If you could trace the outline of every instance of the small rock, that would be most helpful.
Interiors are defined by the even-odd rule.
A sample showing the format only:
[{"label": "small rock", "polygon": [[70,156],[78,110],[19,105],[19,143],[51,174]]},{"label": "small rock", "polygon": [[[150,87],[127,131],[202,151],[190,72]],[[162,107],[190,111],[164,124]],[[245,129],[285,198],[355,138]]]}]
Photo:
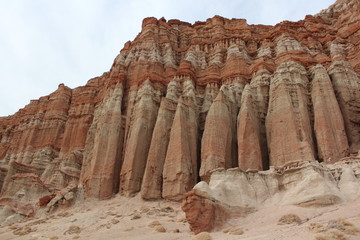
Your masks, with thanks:
[{"label": "small rock", "polygon": [[117,213],[113,212],[108,212],[109,215],[113,216],[117,216]]},{"label": "small rock", "polygon": [[146,213],[150,211],[150,208],[146,207],[141,207],[140,210],[141,213]]},{"label": "small rock", "polygon": [[308,227],[309,230],[316,233],[323,232],[325,231],[325,227],[322,224],[314,222],[315,223],[310,223],[310,225]]},{"label": "small rock", "polygon": [[242,228],[236,227],[230,227],[223,230],[224,233],[228,233],[232,235],[242,235],[244,232]]},{"label": "small rock", "polygon": [[14,236],[15,235],[17,235],[21,236],[26,235],[32,232],[36,231],[36,229],[33,229],[27,226],[25,226],[20,228],[19,228],[13,231]]},{"label": "small rock", "polygon": [[75,225],[71,225],[68,229],[68,230],[64,232],[64,236],[66,234],[79,234],[81,232],[81,228],[80,227]]},{"label": "small rock", "polygon": [[180,233],[180,230],[178,229],[176,229],[172,232],[176,233]]},{"label": "small rock", "polygon": [[166,229],[161,225],[159,225],[155,227],[155,231],[158,232],[166,232]]},{"label": "small rock", "polygon": [[178,220],[178,222],[187,223],[187,219],[186,218],[182,218]]},{"label": "small rock", "polygon": [[301,220],[300,217],[294,214],[287,214],[283,216],[279,219],[277,224],[279,225],[292,224],[301,224]]},{"label": "small rock", "polygon": [[135,214],[131,217],[131,221],[132,220],[140,219],[141,217],[141,215],[139,214]]},{"label": "small rock", "polygon": [[245,232],[240,228],[237,228],[233,229],[233,230],[229,232],[229,234],[234,235],[241,235]]},{"label": "small rock", "polygon": [[212,239],[209,233],[207,232],[202,232],[198,234],[193,237],[192,240],[210,240]]},{"label": "small rock", "polygon": [[57,216],[62,217],[68,217],[74,215],[72,213],[68,212],[64,212],[57,214]]},{"label": "small rock", "polygon": [[64,199],[68,201],[73,199],[74,197],[74,193],[73,192],[69,192],[64,195]]},{"label": "small rock", "polygon": [[163,212],[167,213],[174,212],[174,209],[172,207],[168,206],[168,207],[161,208],[160,211]]},{"label": "small rock", "polygon": [[155,221],[152,222],[148,224],[148,227],[152,227],[151,228],[161,225],[160,222],[155,220]]},{"label": "small rock", "polygon": [[112,219],[111,222],[112,224],[116,224],[120,222],[120,221],[116,219]]}]

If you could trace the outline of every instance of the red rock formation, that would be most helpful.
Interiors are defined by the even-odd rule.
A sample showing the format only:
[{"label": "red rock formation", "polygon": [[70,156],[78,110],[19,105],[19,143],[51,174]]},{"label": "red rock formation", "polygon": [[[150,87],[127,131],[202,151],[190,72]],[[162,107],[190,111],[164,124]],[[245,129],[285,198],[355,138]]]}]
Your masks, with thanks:
[{"label": "red rock formation", "polygon": [[351,152],[355,153],[359,150],[360,146],[360,126],[359,122],[360,116],[360,79],[358,74],[354,72],[351,66],[347,62],[343,61],[334,61],[330,67],[329,72],[334,88],[337,93],[337,97],[343,116],[345,124],[345,127],[350,147]]},{"label": "red rock formation", "polygon": [[82,170],[80,181],[85,184],[86,195],[90,197],[95,197],[101,199],[105,199],[111,197],[114,192],[117,192],[121,162],[123,135],[121,111],[121,106],[123,94],[123,88],[121,84],[117,84],[113,90],[109,91],[107,96],[105,96],[101,104],[96,110],[94,114],[94,119],[87,136],[87,149]]},{"label": "red rock formation", "polygon": [[254,110],[254,102],[251,90],[250,85],[246,85],[243,94],[241,108],[238,117],[238,128],[237,132],[238,140],[239,167],[239,168],[245,170],[251,169],[254,170],[263,170],[264,168],[262,162],[263,157],[262,157],[260,129],[260,123],[257,115]]},{"label": "red rock formation", "polygon": [[221,202],[211,197],[204,192],[195,189],[185,194],[182,203],[182,210],[186,213],[186,218],[190,226],[191,231],[196,234],[202,232],[208,232],[222,228],[226,221],[233,217],[243,217],[247,215],[253,211],[253,208],[233,207]]},{"label": "red rock formation", "polygon": [[126,141],[123,163],[120,176],[120,191],[126,195],[131,195],[140,191],[142,180],[144,174],[147,156],[150,145],[151,138],[157,115],[158,107],[157,103],[159,100],[155,90],[152,87],[150,81],[146,81],[137,93],[137,99],[134,107],[134,111],[132,116],[132,123]]},{"label": "red rock formation", "polygon": [[[83,189],[86,197],[107,198],[118,192],[127,195],[133,195],[140,191],[144,199],[164,198],[178,200],[202,177],[206,180],[213,169],[218,167],[266,170],[271,165],[278,165],[297,160],[314,160],[334,161],[347,154],[347,140],[351,154],[360,150],[360,47],[359,0],[338,0],[335,4],[318,14],[297,22],[282,22],[274,26],[248,25],[244,19],[226,19],[218,16],[193,24],[172,20],[149,18],[144,19],[141,33],[131,42],[127,42],[116,58],[109,72],[88,81],[85,86],[71,89],[62,85],[53,93],[35,100],[12,116],[0,118],[0,201],[21,205],[12,189],[16,189],[19,184],[36,181],[41,187],[39,194],[31,195],[35,204],[40,197],[49,195],[71,184],[79,184],[79,192]],[[32,184],[24,185],[26,194]],[[242,97],[243,87],[247,85],[246,90]]]},{"label": "red rock formation", "polygon": [[266,124],[268,145],[270,153],[270,165],[280,165],[297,160],[315,160],[310,117],[308,109],[309,100],[307,94],[308,80],[306,75],[306,71],[302,66],[295,62],[290,61],[280,65],[270,83],[270,96],[268,113],[266,119]]},{"label": "red rock formation", "polygon": [[172,126],[167,154],[165,160],[163,174],[163,188],[162,197],[167,199],[176,200],[181,200],[184,193],[190,191],[197,181],[198,175],[197,153],[198,149],[198,131],[197,114],[195,102],[195,96],[193,84],[191,80],[188,80],[183,83],[184,85],[183,95],[179,99]]},{"label": "red rock formation", "polygon": [[153,133],[150,147],[147,159],[147,163],[145,171],[142,185],[141,190],[141,194],[142,198],[147,199],[157,199],[161,198],[162,192],[163,170],[165,160],[169,142],[170,138],[170,133],[174,118],[178,99],[179,95],[179,82],[175,80],[169,83],[166,97],[161,100],[158,116],[156,122]]},{"label": "red rock formation", "polygon": [[346,136],[343,119],[329,76],[328,76],[325,68],[321,65],[316,65],[313,69],[312,91],[311,93],[314,111],[314,128],[317,141],[318,157],[326,162],[336,161],[340,158],[348,155],[349,148]]},{"label": "red rock formation", "polygon": [[209,178],[211,170],[221,167],[222,168],[227,168],[236,167],[232,164],[237,161],[236,157],[233,159],[237,152],[234,152],[233,143],[236,138],[233,139],[233,133],[235,130],[234,126],[236,122],[232,117],[232,112],[237,112],[237,106],[231,96],[234,95],[234,90],[232,86],[223,85],[214,101],[213,102],[208,112],[206,119],[204,131],[202,138],[201,155],[201,162],[200,175],[201,179],[207,181]]}]

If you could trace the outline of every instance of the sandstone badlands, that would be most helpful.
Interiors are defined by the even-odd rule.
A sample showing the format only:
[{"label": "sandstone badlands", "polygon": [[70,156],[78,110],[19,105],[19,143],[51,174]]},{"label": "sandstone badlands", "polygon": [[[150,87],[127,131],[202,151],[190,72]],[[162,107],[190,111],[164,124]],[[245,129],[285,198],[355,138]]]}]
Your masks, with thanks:
[{"label": "sandstone badlands", "polygon": [[[292,239],[308,239],[311,233],[304,233],[305,225],[318,218],[324,223],[326,219],[317,215],[330,215],[334,212],[360,226],[358,205],[360,192],[360,3],[356,0],[338,0],[329,8],[298,22],[284,21],[274,26],[248,25],[244,19],[228,19],[218,16],[192,24],[175,20],[148,18],[144,19],[141,31],[134,41],[126,43],[108,72],[89,80],[86,85],[73,89],[60,84],[56,91],[30,103],[13,115],[0,118],[0,218],[2,239],[11,239],[19,236],[7,231],[11,226],[25,229],[24,221],[36,218],[43,219],[37,238],[51,238],[44,227],[57,214],[70,211],[81,224],[80,229],[89,228],[91,233],[110,237],[114,234],[130,238],[125,227],[116,228],[128,224],[134,214],[139,213],[141,220],[133,226],[138,234],[146,234],[145,222],[156,216],[175,231],[163,239],[191,238],[190,232],[215,231],[213,236],[224,239],[220,230],[228,226],[242,227],[248,239],[268,239],[264,229],[276,223],[275,219],[288,210],[300,214],[301,226],[293,226]],[[95,219],[96,211],[108,211],[112,206],[116,211],[113,223]],[[264,218],[264,226],[246,223],[245,219]],[[275,227],[275,236],[287,236],[286,227]],[[172,212],[161,213],[161,206],[170,205]],[[97,231],[102,223],[109,232]],[[62,225],[66,220],[60,216],[56,223]],[[79,233],[78,238],[90,238],[85,234]],[[160,238],[152,233],[148,239]],[[186,223],[179,221],[186,216]],[[66,234],[53,237],[65,238]],[[145,215],[151,210],[153,214]]]}]

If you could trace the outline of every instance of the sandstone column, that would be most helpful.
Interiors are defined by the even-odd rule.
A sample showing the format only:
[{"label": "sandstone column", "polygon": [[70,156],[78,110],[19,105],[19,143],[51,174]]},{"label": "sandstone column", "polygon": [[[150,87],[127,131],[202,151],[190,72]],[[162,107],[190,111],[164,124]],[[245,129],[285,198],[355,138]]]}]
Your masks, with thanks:
[{"label": "sandstone column", "polygon": [[87,140],[87,149],[89,152],[85,158],[80,181],[84,183],[85,189],[85,193],[87,197],[95,197],[101,199],[110,198],[114,192],[118,192],[115,188],[118,184],[119,169],[121,164],[121,159],[123,132],[121,118],[121,108],[123,93],[123,88],[121,83],[118,83],[115,88],[108,93],[104,98],[100,106],[96,109],[93,122],[90,128]]},{"label": "sandstone column", "polygon": [[206,119],[203,136],[202,135],[201,152],[201,161],[200,176],[203,181],[208,181],[210,176],[211,171],[217,168],[229,168],[234,167],[234,162],[237,166],[237,158],[236,133],[236,119],[238,108],[237,95],[241,96],[242,88],[238,82],[228,84],[223,84],[217,96],[214,100],[210,108]]},{"label": "sandstone column", "polygon": [[243,92],[240,111],[238,115],[238,126],[237,130],[238,142],[238,156],[239,168],[243,170],[249,170],[247,169],[258,170],[263,170],[262,157],[262,152],[260,138],[260,131],[259,127],[260,123],[257,115],[254,110],[254,103],[251,89],[250,85],[246,85]]},{"label": "sandstone column", "polygon": [[165,160],[163,174],[163,190],[162,194],[163,198],[173,200],[181,200],[184,193],[190,191],[197,181],[198,176],[197,157],[198,133],[197,111],[197,107],[195,103],[195,96],[193,83],[187,80],[184,84],[184,89],[183,94],[179,99],[170,135],[169,145]]},{"label": "sandstone column", "polygon": [[308,109],[307,85],[308,81],[305,68],[293,61],[283,63],[279,66],[271,80],[270,87],[270,96],[268,113],[266,119],[267,138],[270,155],[270,165],[279,166],[291,161],[304,160],[315,160],[313,146],[312,131]]},{"label": "sandstone column", "polygon": [[[229,107],[229,103],[221,88],[218,94],[210,108],[206,119],[204,131],[202,138],[201,147],[201,161],[200,176],[203,181],[208,181],[210,176],[210,171],[220,167],[225,168],[232,168],[231,148],[232,150],[232,128],[230,112]],[[226,87],[224,84],[222,88]]]},{"label": "sandstone column", "polygon": [[322,65],[319,64],[312,68],[313,77],[312,84],[312,90],[311,94],[312,98],[314,113],[314,128],[316,136],[318,149],[318,156],[326,162],[329,162],[337,160],[342,157],[344,157],[348,154],[349,148],[345,131],[343,118],[329,77],[326,70]]},{"label": "sandstone column", "polygon": [[120,176],[120,190],[122,194],[129,196],[140,191],[141,185],[146,163],[149,148],[153,130],[157,115],[159,101],[157,92],[151,85],[150,81],[148,79],[139,90],[137,94],[136,101],[132,118],[132,122],[129,130],[128,137],[125,143],[126,147],[125,150],[123,163]]},{"label": "sandstone column", "polygon": [[158,116],[155,125],[148,154],[146,166],[142,185],[141,190],[141,194],[142,198],[147,199],[157,199],[161,198],[162,194],[162,188],[163,168],[166,155],[168,147],[170,137],[170,133],[176,109],[178,97],[179,97],[179,82],[173,81],[168,84],[167,95],[161,101]]},{"label": "sandstone column", "polygon": [[268,151],[266,134],[265,121],[268,109],[269,99],[269,90],[270,80],[271,76],[269,71],[265,68],[261,68],[255,73],[255,77],[251,80],[250,85],[252,91],[253,101],[255,101],[256,110],[254,109],[259,121],[259,127],[260,141],[262,160],[262,164],[263,170],[267,170],[269,167],[269,156]]},{"label": "sandstone column", "polygon": [[350,151],[355,154],[360,148],[360,79],[357,74],[352,68],[348,62],[344,61],[334,61],[331,65],[328,70],[330,76],[335,90],[337,94],[337,98],[343,117],[345,125],[346,133],[348,138],[348,142],[350,146]]}]

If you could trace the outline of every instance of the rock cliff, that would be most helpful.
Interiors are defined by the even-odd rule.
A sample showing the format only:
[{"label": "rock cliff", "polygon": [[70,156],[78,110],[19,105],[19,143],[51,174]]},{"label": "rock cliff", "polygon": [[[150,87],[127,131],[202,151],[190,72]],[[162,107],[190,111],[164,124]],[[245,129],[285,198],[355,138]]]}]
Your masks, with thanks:
[{"label": "rock cliff", "polygon": [[[71,89],[61,84],[55,92],[31,102],[12,116],[0,117],[0,206],[9,205],[15,211],[28,216],[34,214],[41,204],[70,204],[78,198],[106,199],[118,193],[131,197],[140,192],[143,199],[158,199],[162,198],[179,201],[201,180],[211,184],[211,172],[218,168],[228,169],[237,167],[244,171],[263,171],[285,165],[295,161],[310,162],[310,166],[318,166],[316,162],[334,163],[345,157],[355,156],[360,148],[360,5],[358,0],[339,0],[333,5],[314,16],[307,15],[304,20],[297,22],[284,21],[274,26],[248,25],[244,19],[228,19],[218,16],[192,24],[175,20],[149,18],[143,19],[142,30],[133,42],[127,42],[116,58],[110,70],[101,76],[89,80],[85,86]],[[266,188],[261,194],[272,195],[272,189]],[[261,174],[254,174],[254,181],[261,181]]]}]

